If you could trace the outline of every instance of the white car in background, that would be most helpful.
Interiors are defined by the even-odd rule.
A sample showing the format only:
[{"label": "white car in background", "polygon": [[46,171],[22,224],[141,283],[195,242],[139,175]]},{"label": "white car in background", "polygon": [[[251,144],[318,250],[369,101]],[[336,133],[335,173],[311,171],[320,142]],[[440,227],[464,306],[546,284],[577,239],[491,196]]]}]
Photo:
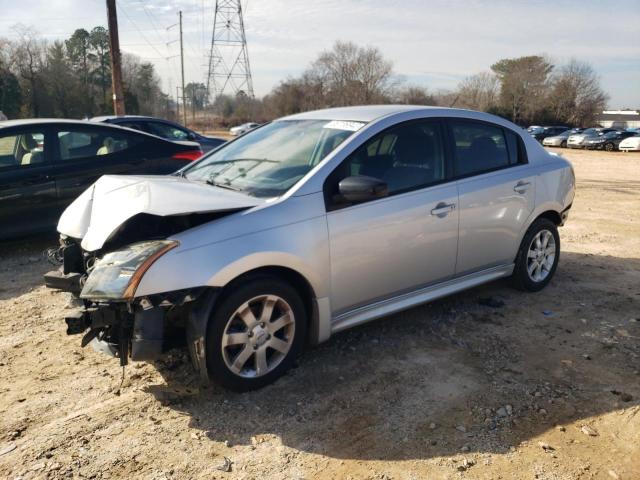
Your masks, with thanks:
[{"label": "white car in background", "polygon": [[232,127],[229,131],[231,135],[238,136],[243,134],[258,127],[261,124],[250,122],[234,127]]},{"label": "white car in background", "polygon": [[618,149],[625,152],[632,151],[640,151],[640,136],[635,136],[626,138],[619,143]]}]

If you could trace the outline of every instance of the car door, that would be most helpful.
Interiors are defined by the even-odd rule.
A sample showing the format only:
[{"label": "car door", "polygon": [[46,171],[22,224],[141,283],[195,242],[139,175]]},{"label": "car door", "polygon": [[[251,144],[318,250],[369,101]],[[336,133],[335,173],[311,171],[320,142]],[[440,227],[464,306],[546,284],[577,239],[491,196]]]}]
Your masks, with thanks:
[{"label": "car door", "polygon": [[520,233],[535,205],[535,177],[526,162],[526,153],[523,142],[515,132],[491,123],[453,119],[448,122],[455,160],[455,173],[458,180],[459,202],[459,234],[456,272],[457,276],[513,262],[517,252]]},{"label": "car door", "polygon": [[55,208],[56,188],[51,159],[51,133],[45,125],[31,125],[27,126],[0,129],[0,238],[6,238],[38,232],[55,226],[57,219]]},{"label": "car door", "polygon": [[144,166],[149,162],[147,155],[139,151],[137,147],[143,142],[144,136],[110,127],[72,124],[62,124],[55,130],[55,170],[58,201],[58,208],[60,212],[81,193],[101,176],[107,174],[114,174],[137,173],[144,170]]},{"label": "car door", "polygon": [[[454,274],[458,231],[457,190],[454,182],[450,181],[450,170],[441,122],[424,120],[396,126],[368,140],[336,169],[324,183],[330,248],[331,278],[331,303],[334,316],[353,308],[409,291],[450,278]],[[353,175],[364,175],[379,178],[387,183],[389,192],[387,197],[353,205],[341,203],[338,192],[338,181]]]}]

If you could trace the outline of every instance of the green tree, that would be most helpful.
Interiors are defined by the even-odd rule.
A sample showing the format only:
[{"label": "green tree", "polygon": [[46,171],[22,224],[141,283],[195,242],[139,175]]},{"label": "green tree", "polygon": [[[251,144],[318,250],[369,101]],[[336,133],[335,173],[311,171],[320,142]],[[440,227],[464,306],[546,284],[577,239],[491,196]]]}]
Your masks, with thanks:
[{"label": "green tree", "polygon": [[8,54],[10,45],[7,42],[0,39],[0,109],[9,119],[18,116],[22,102],[22,94],[18,79],[10,70],[10,62]]},{"label": "green tree", "polygon": [[110,57],[109,50],[109,34],[107,29],[99,25],[91,30],[89,38],[89,42],[91,49],[88,57],[92,65],[96,65],[92,69],[90,73],[92,81],[100,88],[101,96],[101,100],[99,103],[98,108],[101,113],[105,113],[110,102],[107,93],[110,87],[111,81]]},{"label": "green tree", "polygon": [[81,102],[77,94],[77,88],[73,88],[78,82],[72,73],[65,49],[65,45],[59,41],[55,41],[48,49],[47,57],[46,76],[48,80],[48,90],[52,105],[54,115],[69,118],[79,116],[87,112],[81,112],[78,107]]},{"label": "green tree", "polygon": [[548,90],[548,78],[554,67],[543,56],[526,56],[517,58],[499,60],[490,67],[500,81],[500,103],[506,115],[515,123],[530,122],[542,115],[546,105],[546,94]]}]

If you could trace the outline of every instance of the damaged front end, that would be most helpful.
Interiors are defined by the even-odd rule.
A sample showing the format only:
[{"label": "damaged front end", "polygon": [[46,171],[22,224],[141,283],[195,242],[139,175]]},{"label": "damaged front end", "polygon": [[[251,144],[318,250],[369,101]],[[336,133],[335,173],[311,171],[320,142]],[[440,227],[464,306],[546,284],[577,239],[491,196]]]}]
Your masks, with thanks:
[{"label": "damaged front end", "polygon": [[62,263],[60,269],[45,274],[45,283],[47,287],[72,293],[76,306],[65,318],[68,335],[83,334],[81,346],[90,345],[96,350],[118,358],[123,367],[130,360],[155,360],[165,351],[177,345],[179,339],[187,338],[195,368],[206,378],[206,368],[203,348],[206,331],[206,318],[200,318],[199,309],[192,309],[202,297],[202,302],[210,304],[213,292],[210,288],[200,287],[139,297],[134,296],[136,289],[142,277],[152,264],[169,251],[178,246],[178,242],[170,240],[154,240],[137,242],[106,253],[84,251],[76,240],[62,236],[60,246],[53,256]]}]

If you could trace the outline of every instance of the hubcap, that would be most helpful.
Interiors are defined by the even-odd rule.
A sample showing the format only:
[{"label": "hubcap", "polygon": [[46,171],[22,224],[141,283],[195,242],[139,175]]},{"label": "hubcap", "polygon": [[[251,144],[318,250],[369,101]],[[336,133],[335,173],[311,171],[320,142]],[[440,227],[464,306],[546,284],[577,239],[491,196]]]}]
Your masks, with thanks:
[{"label": "hubcap", "polygon": [[553,234],[547,230],[540,230],[533,239],[528,249],[527,264],[527,270],[530,279],[535,282],[540,282],[545,280],[548,276],[554,264],[556,253],[556,243]]},{"label": "hubcap", "polygon": [[287,302],[279,296],[273,295],[262,295],[253,298],[239,307],[230,317],[223,332],[221,349],[225,364],[234,374],[247,378],[259,377],[268,373],[278,366],[290,350],[295,335],[295,321],[293,311]]}]

